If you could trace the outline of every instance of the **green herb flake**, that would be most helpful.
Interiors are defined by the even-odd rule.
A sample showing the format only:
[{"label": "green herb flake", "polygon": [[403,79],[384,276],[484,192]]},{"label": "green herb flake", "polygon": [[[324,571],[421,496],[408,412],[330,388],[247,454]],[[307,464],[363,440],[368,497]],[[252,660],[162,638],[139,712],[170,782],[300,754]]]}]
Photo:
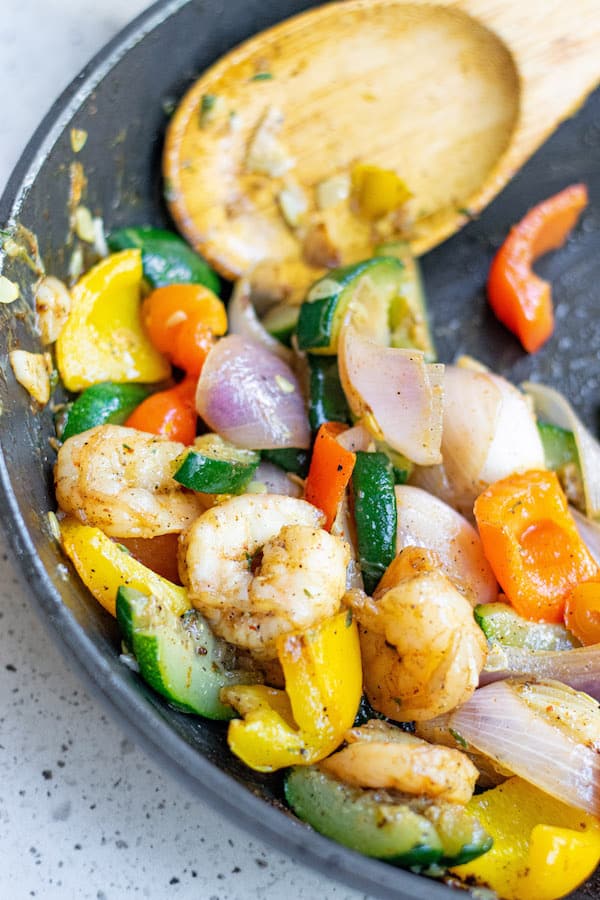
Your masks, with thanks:
[{"label": "green herb flake", "polygon": [[218,98],[215,94],[206,93],[202,95],[200,106],[199,123],[201,128],[204,128],[210,121],[214,113]]},{"label": "green herb flake", "polygon": [[304,588],[303,591],[306,597],[310,599],[314,599],[314,595],[306,588]]},{"label": "green herb flake", "polygon": [[274,76],[269,71],[262,71],[264,72],[259,72],[254,75],[250,78],[250,81],[264,81],[273,80]]},{"label": "green herb flake", "polygon": [[460,733],[449,727],[449,732],[457,743],[465,750],[468,748],[468,743]]},{"label": "green herb flake", "polygon": [[345,624],[348,629],[351,625],[353,620],[353,612],[350,608],[346,613]]}]

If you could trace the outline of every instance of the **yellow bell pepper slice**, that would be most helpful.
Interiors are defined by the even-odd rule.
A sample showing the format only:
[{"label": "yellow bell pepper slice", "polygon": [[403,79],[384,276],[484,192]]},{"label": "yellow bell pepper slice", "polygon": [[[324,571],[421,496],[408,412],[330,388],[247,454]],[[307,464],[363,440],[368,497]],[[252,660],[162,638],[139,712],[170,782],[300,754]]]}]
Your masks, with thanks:
[{"label": "yellow bell pepper slice", "polygon": [[111,540],[98,528],[84,525],[73,518],[66,518],[59,522],[62,548],[73,564],[81,579],[92,594],[111,615],[116,616],[116,599],[118,588],[125,585],[160,598],[177,615],[181,615],[191,607],[185,589],[160,576],[135,559],[120,545]]},{"label": "yellow bell pepper slice", "polygon": [[360,163],[353,167],[351,177],[353,194],[362,215],[369,219],[377,219],[396,209],[406,202],[412,195],[403,180],[392,170],[385,169],[375,165]]},{"label": "yellow bell pepper slice", "polygon": [[170,377],[170,366],[166,359],[154,348],[144,329],[140,313],[141,290],[143,274],[140,249],[129,249],[110,255],[95,266],[80,279],[71,291],[72,304],[69,316],[56,341],[56,354],[57,364],[63,383],[68,390],[80,391],[93,384],[105,381],[122,382],[158,382]]},{"label": "yellow bell pepper slice", "polygon": [[600,860],[600,820],[556,800],[520,778],[513,777],[497,787],[482,794],[474,796],[467,806],[493,838],[493,846],[484,856],[451,870],[459,877],[493,889],[505,900],[556,900],[568,894],[589,877]]},{"label": "yellow bell pepper slice", "polygon": [[233,706],[244,718],[230,722],[227,741],[232,751],[253,769],[266,772],[293,765],[308,765],[323,759],[339,746],[347,729],[353,724],[362,694],[362,672],[358,630],[349,613],[342,612],[310,629],[281,636],[278,641],[278,655],[285,678],[286,691],[259,686],[236,686],[222,690],[222,700]]}]

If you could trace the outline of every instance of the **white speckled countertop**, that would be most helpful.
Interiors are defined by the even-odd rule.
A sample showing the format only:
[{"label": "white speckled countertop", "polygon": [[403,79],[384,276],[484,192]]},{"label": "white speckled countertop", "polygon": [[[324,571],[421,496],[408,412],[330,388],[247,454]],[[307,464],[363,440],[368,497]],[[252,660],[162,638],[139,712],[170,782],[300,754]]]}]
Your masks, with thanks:
[{"label": "white speckled countertop", "polygon": [[[146,758],[103,713],[58,653],[26,597],[26,588],[11,564],[9,551],[0,530],[0,897],[9,900],[36,897],[46,900],[117,900],[134,897],[228,900],[295,898],[302,900],[359,900],[361,896],[296,864],[239,829],[193,797]],[[85,63],[114,33],[148,4],[142,0],[0,0],[0,191],[34,128],[53,100]]]}]

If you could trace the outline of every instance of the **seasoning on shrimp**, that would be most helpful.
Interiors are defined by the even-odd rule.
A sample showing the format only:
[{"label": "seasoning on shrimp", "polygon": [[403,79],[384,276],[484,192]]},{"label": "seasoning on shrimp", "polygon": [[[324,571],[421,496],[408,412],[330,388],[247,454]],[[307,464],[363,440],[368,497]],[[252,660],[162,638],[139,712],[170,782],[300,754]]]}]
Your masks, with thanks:
[{"label": "seasoning on shrimp", "polygon": [[333,615],[339,610],[346,585],[346,569],[350,559],[350,551],[346,542],[322,530],[323,512],[303,500],[271,494],[247,495],[229,499],[200,516],[181,539],[180,556],[180,573],[193,604],[207,619],[217,635],[263,659],[276,658],[276,637],[299,628],[307,628]]},{"label": "seasoning on shrimp", "polygon": [[158,535],[183,531],[207,506],[207,496],[190,492],[174,480],[172,476],[177,467],[177,460],[186,449],[185,445],[134,429],[109,424],[95,427],[69,438],[59,450],[55,471],[56,496],[61,509],[76,516],[83,523],[101,528],[108,536],[126,538],[135,537],[150,538]]}]

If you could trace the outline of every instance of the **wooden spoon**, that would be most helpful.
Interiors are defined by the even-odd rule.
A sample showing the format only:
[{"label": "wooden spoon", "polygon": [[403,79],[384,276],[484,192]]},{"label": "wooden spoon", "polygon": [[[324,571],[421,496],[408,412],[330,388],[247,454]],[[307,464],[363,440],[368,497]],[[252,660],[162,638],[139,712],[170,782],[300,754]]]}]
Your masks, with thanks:
[{"label": "wooden spoon", "polygon": [[[321,267],[354,261],[370,254],[375,243],[404,234],[416,255],[434,247],[485,206],[562,120],[571,115],[600,79],[600,0],[442,0],[433,6],[425,0],[347,0],[319,7],[258,34],[220,59],[185,95],[169,126],[163,159],[167,198],[174,220],[187,238],[225,277],[235,278],[261,265],[286,292],[298,296]],[[395,171],[412,192],[410,223],[393,215],[372,223],[357,213],[351,197],[343,197],[351,170],[359,161]],[[317,187],[325,182],[340,201],[321,210],[317,203]],[[282,193],[288,190],[288,220],[282,215]],[[303,198],[308,209],[297,216]]]}]

